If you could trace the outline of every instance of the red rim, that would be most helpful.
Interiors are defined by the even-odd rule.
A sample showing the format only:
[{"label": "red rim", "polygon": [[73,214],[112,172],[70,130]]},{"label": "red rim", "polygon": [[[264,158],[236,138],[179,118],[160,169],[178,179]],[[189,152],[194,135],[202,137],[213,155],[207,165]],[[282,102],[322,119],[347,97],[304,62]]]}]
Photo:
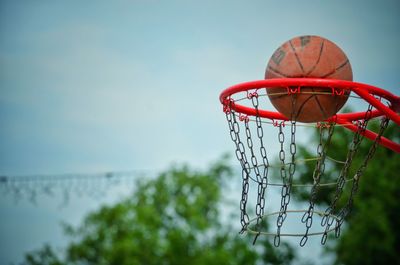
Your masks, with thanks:
[{"label": "red rim", "polygon": [[[232,86],[224,90],[220,95],[220,101],[223,105],[225,109],[231,109],[236,112],[251,116],[259,115],[261,117],[276,120],[286,121],[290,120],[278,112],[251,108],[238,104],[232,100],[232,96],[237,93],[264,88],[269,89],[273,89],[277,87],[290,89],[294,87],[301,87],[306,86],[332,88],[332,93],[340,93],[339,90],[345,90],[352,91],[375,108],[371,113],[371,117],[386,116],[400,126],[400,115],[393,110],[400,110],[400,97],[380,88],[366,84],[342,80],[311,78],[283,78],[281,79],[270,79],[260,80],[242,83]],[[365,112],[355,112],[349,113],[337,114],[324,122],[335,122],[342,125],[346,128],[352,131],[357,131],[357,127],[353,122],[365,119]],[[384,146],[392,150],[400,153],[400,145],[386,138],[382,137],[379,143]],[[377,133],[367,130],[362,135],[372,140],[376,138]],[[380,97],[385,99],[391,103],[390,108],[374,97]]]}]

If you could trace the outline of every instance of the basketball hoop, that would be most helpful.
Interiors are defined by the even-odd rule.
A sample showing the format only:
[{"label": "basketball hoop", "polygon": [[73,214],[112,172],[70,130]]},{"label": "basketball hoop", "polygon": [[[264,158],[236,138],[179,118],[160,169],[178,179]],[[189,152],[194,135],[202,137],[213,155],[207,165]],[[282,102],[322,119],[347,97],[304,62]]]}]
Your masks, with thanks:
[{"label": "basketball hoop", "polygon": [[[228,122],[231,138],[236,148],[235,153],[242,169],[242,196],[240,202],[242,232],[247,232],[255,235],[254,244],[260,235],[267,235],[274,236],[274,245],[279,246],[281,237],[288,236],[301,237],[300,245],[304,247],[309,236],[322,235],[321,243],[325,244],[328,234],[333,231],[338,238],[344,219],[351,210],[354,196],[358,187],[358,182],[378,146],[381,145],[395,152],[400,153],[400,144],[383,136],[384,131],[390,121],[400,125],[400,116],[397,112],[400,108],[400,97],[382,89],[370,85],[348,81],[330,79],[308,78],[283,78],[281,79],[268,79],[242,83],[228,88],[221,93],[220,98]],[[261,105],[268,102],[268,98],[262,98],[276,91],[282,92],[283,87],[286,94],[311,93],[306,88],[318,88],[315,93],[323,93],[338,96],[349,95],[367,105],[365,110],[348,113],[341,113],[315,123],[302,123],[288,118],[278,112],[271,111]],[[327,156],[327,151],[331,142],[334,130],[338,125],[353,132],[353,138],[345,159],[341,162],[343,166],[335,183],[323,183],[325,163],[328,159],[334,159]],[[319,128],[319,143],[316,148],[315,157],[302,159],[296,156],[297,152],[296,129],[303,126]],[[281,181],[280,183],[271,183],[269,177],[269,169],[275,166],[271,164],[267,151],[272,143],[267,142],[267,136],[263,133],[267,125],[276,130],[278,141],[277,166]],[[308,206],[303,209],[291,209],[289,205],[292,188],[302,185],[309,187],[310,191]],[[336,187],[335,195],[329,205],[322,211],[316,203],[316,192],[325,185],[330,185]],[[315,162],[311,184],[296,184],[296,171],[300,164],[309,161]],[[280,208],[265,214],[267,188],[279,187],[281,196]],[[363,158],[361,165],[356,165],[358,169],[353,177],[348,176],[350,167],[352,163],[363,138],[371,139],[368,153],[362,154]],[[303,232],[284,231],[284,223],[291,219],[296,220],[295,215],[301,215],[296,221],[305,226]],[[347,184],[351,185],[351,192],[346,204],[341,209],[337,203],[341,196],[344,188]],[[276,215],[276,231],[263,231],[263,223]],[[256,195],[255,216],[250,218],[248,203],[251,195]],[[377,132],[367,128],[368,122],[373,119],[381,119],[380,126]],[[320,228],[314,231],[313,222],[317,215],[320,219]],[[253,187],[257,190],[257,194],[251,193]],[[270,140],[272,135],[267,135]]]}]

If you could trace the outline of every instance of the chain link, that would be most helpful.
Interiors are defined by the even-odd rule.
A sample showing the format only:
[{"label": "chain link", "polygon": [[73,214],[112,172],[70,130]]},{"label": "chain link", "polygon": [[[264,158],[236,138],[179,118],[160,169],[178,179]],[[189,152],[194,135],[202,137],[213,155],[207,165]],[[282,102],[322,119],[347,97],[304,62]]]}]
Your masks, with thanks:
[{"label": "chain link", "polygon": [[[337,206],[337,203],[342,194],[350,168],[356,153],[361,143],[364,138],[362,136],[365,131],[372,114],[372,105],[369,105],[363,120],[358,123],[358,129],[354,136],[344,165],[341,171],[337,182],[335,194],[330,206],[325,211],[325,213],[321,221],[321,226],[326,226],[321,240],[321,244],[325,244],[327,239],[327,234],[335,220],[332,216],[332,212],[334,212]],[[345,217],[349,214],[352,208],[353,198],[358,188],[358,182],[369,161],[372,157],[374,153],[380,138],[388,124],[388,120],[386,117],[381,123],[380,130],[363,163],[357,171],[353,179],[350,197],[346,206],[338,214],[335,226],[335,234],[337,238],[340,234],[340,229]]]},{"label": "chain link", "polygon": [[[335,232],[336,237],[339,237],[340,233],[340,229],[342,224],[347,216],[351,213],[353,204],[354,197],[358,190],[359,185],[359,181],[365,170],[369,162],[372,158],[375,153],[378,146],[380,140],[383,134],[389,123],[389,118],[385,117],[381,120],[379,131],[375,139],[361,165],[357,170],[353,178],[353,184],[351,188],[351,191],[349,199],[345,207],[340,211],[338,219],[336,223]],[[365,127],[364,130],[365,132]]]},{"label": "chain link", "polygon": [[226,117],[228,122],[231,138],[234,143],[236,147],[235,153],[237,158],[241,165],[242,169],[242,196],[240,202],[240,210],[241,214],[240,221],[242,227],[241,233],[245,232],[250,221],[247,211],[247,202],[248,198],[249,184],[250,166],[247,160],[245,153],[245,149],[243,144],[240,139],[239,132],[240,134],[240,128],[235,115],[234,111],[229,108],[226,112]]},{"label": "chain link", "polygon": [[[242,168],[242,195],[240,201],[240,221],[242,228],[240,233],[244,233],[248,228],[250,221],[247,208],[250,179],[254,180],[257,184],[257,201],[255,210],[256,218],[256,235],[253,242],[254,245],[262,230],[262,222],[266,202],[265,197],[268,184],[268,174],[270,166],[263,140],[264,134],[261,118],[259,114],[259,99],[257,91],[248,93],[247,97],[251,102],[256,112],[255,117],[255,127],[258,140],[254,142],[249,117],[243,114],[238,115],[230,105],[226,105],[224,109],[228,123],[231,140],[235,145],[235,154]],[[335,193],[332,201],[322,216],[321,225],[325,226],[321,241],[322,245],[326,242],[328,232],[334,227],[336,237],[340,235],[341,226],[345,219],[352,210],[353,200],[359,186],[359,180],[363,174],[369,162],[375,153],[381,137],[389,122],[387,117],[382,119],[379,131],[375,139],[362,163],[355,172],[347,204],[336,215],[332,214],[336,211],[338,202],[342,194],[355,156],[364,138],[363,135],[372,116],[372,107],[370,104],[363,119],[356,123],[358,129],[354,134],[343,166],[337,180]],[[280,244],[281,230],[288,213],[288,206],[290,201],[293,178],[296,171],[296,162],[295,158],[297,150],[296,141],[296,126],[295,115],[292,114],[292,118],[290,130],[290,141],[285,152],[286,137],[284,132],[285,122],[275,123],[273,120],[273,125],[278,128],[278,141],[280,145],[278,156],[280,163],[279,173],[282,183],[280,209],[276,222],[277,228],[274,240],[274,244],[277,248]],[[301,222],[305,224],[306,230],[300,241],[300,246],[304,246],[308,239],[313,222],[313,216],[320,186],[320,181],[325,171],[325,162],[328,148],[330,144],[336,123],[319,123],[319,142],[317,148],[317,162],[313,172],[313,183],[310,194],[308,209],[301,218]],[[242,142],[239,132],[244,129],[245,135]],[[244,127],[239,126],[238,119],[244,123]],[[229,100],[228,104],[234,104],[233,100]],[[259,146],[259,154],[255,149]],[[289,163],[284,162],[290,159]]]},{"label": "chain link", "polygon": [[[308,239],[308,234],[313,222],[313,218],[315,203],[317,198],[317,194],[319,187],[321,177],[324,173],[325,169],[325,162],[327,149],[330,144],[334,129],[333,123],[328,126],[319,126],[319,143],[317,147],[317,152],[318,158],[316,166],[313,173],[313,186],[312,186],[308,210],[304,214],[301,220],[306,226],[306,230],[300,242],[300,246],[304,246]],[[328,127],[328,134],[327,138],[324,143],[325,132]]]},{"label": "chain link", "polygon": [[[288,171],[286,170],[285,157],[285,152],[284,148],[285,136],[282,128],[284,124],[279,124],[279,129],[278,138],[280,145],[279,157],[281,165],[280,170],[280,175],[282,180],[281,199],[281,205],[279,213],[277,220],[277,232],[274,239],[274,244],[277,248],[280,244],[280,236],[281,228],[287,216],[287,208],[290,201],[291,195],[291,191],[293,176],[294,175],[296,166],[295,161],[295,157],[297,149],[295,136],[296,130],[296,121],[291,122],[290,146],[289,150],[291,155],[291,160]],[[289,173],[289,178],[287,178],[287,173]]]},{"label": "chain link", "polygon": [[285,157],[284,144],[285,136],[283,132],[282,127],[282,123],[279,127],[278,140],[280,144],[279,158],[281,163],[280,172],[281,179],[283,184],[281,192],[282,197],[281,198],[281,206],[279,214],[277,220],[277,233],[275,236],[274,240],[274,244],[277,248],[280,244],[280,233],[281,227],[283,224],[284,220],[286,217],[285,199],[284,195],[286,194],[287,190],[286,178],[285,161]]},{"label": "chain link", "polygon": [[[268,183],[268,171],[269,163],[263,141],[264,132],[263,131],[261,119],[258,112],[258,105],[259,105],[257,92],[253,92],[251,96],[253,106],[256,111],[256,119],[257,135],[259,139],[260,143],[260,152],[263,162],[264,171],[263,169],[263,175],[261,176],[255,155],[253,149],[249,147],[251,151],[253,165],[257,179],[258,185],[257,192],[258,190],[257,198],[256,211],[257,221],[256,226],[258,231],[261,231],[262,219],[264,214],[265,200],[265,193]],[[255,236],[253,243],[254,245],[260,233],[260,232]],[[248,124],[246,124],[246,129],[248,128]]]},{"label": "chain link", "polygon": [[[262,160],[263,172],[260,172],[260,166],[257,159],[256,154],[254,151],[254,146],[250,126],[249,124],[250,120],[247,116],[243,115],[239,116],[239,120],[244,121],[244,126],[246,138],[246,142],[248,149],[250,152],[250,164],[246,156],[245,147],[240,138],[240,127],[234,111],[229,106],[225,110],[226,116],[228,123],[231,139],[234,143],[236,147],[235,154],[241,165],[242,169],[242,196],[240,201],[241,221],[242,228],[241,233],[246,231],[250,221],[247,211],[247,206],[249,187],[249,181],[251,172],[253,169],[258,185],[258,192],[256,210],[257,222],[256,226],[258,231],[261,231],[262,218],[264,214],[265,200],[265,193],[268,183],[268,177],[269,163],[266,150],[263,141],[264,133],[261,118],[258,114],[258,96],[257,91],[253,93],[248,93],[247,97],[251,100],[257,114],[256,118],[257,136],[260,142],[260,152]],[[253,244],[255,243],[260,233],[258,233],[254,239]]]}]

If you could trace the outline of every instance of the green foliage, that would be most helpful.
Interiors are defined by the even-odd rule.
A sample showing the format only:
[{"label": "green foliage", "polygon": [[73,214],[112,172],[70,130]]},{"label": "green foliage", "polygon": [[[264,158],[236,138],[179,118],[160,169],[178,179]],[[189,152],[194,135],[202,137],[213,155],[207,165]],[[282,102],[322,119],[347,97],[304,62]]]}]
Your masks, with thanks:
[{"label": "green foliage", "polygon": [[37,251],[35,251],[26,255],[24,264],[35,265],[41,265],[45,264],[50,265],[63,265],[63,264],[59,259],[55,253],[53,251],[49,245],[45,245],[41,250]]},{"label": "green foliage", "polygon": [[[99,210],[88,215],[81,226],[77,228],[66,226],[65,231],[73,239],[65,251],[65,259],[61,264],[49,247],[27,256],[26,263],[31,265],[38,264],[48,265],[69,264],[94,264],[98,265],[107,264],[125,265],[146,264],[172,264],[176,265],[199,264],[217,265],[224,264],[289,264],[294,257],[292,249],[287,245],[278,251],[265,239],[258,242],[257,246],[253,246],[250,241],[251,237],[239,236],[237,229],[232,227],[231,223],[221,223],[220,216],[228,212],[223,210],[223,193],[227,183],[232,175],[232,169],[227,166],[227,162],[224,158],[204,172],[191,171],[187,166],[175,167],[160,175],[155,179],[138,181],[135,193],[131,197],[111,206],[104,206]],[[32,256],[38,257],[33,262]]]},{"label": "green foliage", "polygon": [[[349,265],[358,264],[399,264],[400,258],[400,206],[399,202],[400,194],[400,180],[399,176],[400,164],[400,155],[383,147],[379,147],[374,157],[370,162],[365,172],[360,181],[360,185],[354,203],[353,212],[347,222],[347,228],[342,235],[335,249],[337,253],[337,264],[345,264]],[[397,125],[393,125],[388,128],[385,134],[388,138],[400,142],[400,131]],[[362,146],[361,152],[366,153],[366,146]]]},{"label": "green foliage", "polygon": [[[359,187],[356,194],[351,214],[347,217],[341,235],[331,249],[337,255],[335,264],[353,265],[358,264],[398,264],[400,259],[400,205],[398,201],[400,197],[400,180],[399,176],[400,164],[400,156],[392,151],[383,147],[378,147],[377,151],[365,170],[359,182]],[[337,127],[334,132],[332,140],[327,153],[328,157],[344,161],[351,144],[354,134],[343,128]],[[372,143],[369,139],[363,139],[355,156],[346,178],[351,179],[362,164]],[[321,182],[335,182],[344,164],[337,163],[327,159],[325,173]],[[317,203],[327,206],[333,200],[336,185],[332,188],[321,188],[318,192]],[[300,171],[300,181],[304,183],[309,181],[316,163],[309,163]],[[384,136],[400,143],[400,131],[397,125],[392,124],[386,130]],[[341,198],[336,208],[340,209],[348,200],[351,190],[352,181],[346,184]],[[308,200],[309,192],[304,189],[294,189],[294,195],[303,200]],[[298,147],[302,157],[314,157],[308,147]],[[371,121],[368,128],[374,131],[379,131],[379,124]],[[318,139],[318,132],[313,135],[312,139]]]}]

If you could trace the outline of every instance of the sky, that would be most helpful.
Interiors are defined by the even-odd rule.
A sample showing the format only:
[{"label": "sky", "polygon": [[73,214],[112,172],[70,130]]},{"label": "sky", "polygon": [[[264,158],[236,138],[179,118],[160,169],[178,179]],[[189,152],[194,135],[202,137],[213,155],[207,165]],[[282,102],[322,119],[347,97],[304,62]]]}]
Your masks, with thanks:
[{"label": "sky", "polygon": [[[172,163],[186,162],[196,167],[203,167],[225,153],[234,151],[218,95],[224,88],[240,82],[262,79],[268,60],[277,47],[293,37],[301,35],[320,35],[334,42],[344,50],[351,63],[355,81],[372,84],[400,95],[400,54],[398,50],[400,39],[400,3],[396,0],[281,1],[238,1],[234,0],[208,1],[160,1],[79,1],[0,1],[0,175],[21,176],[38,174],[91,173],[111,171],[140,170],[155,172],[165,169]],[[1,209],[9,224],[18,218],[34,218],[40,209],[25,207],[18,210],[3,203]],[[7,259],[13,259],[24,251],[15,243],[12,247],[15,253]],[[35,244],[49,239],[37,232],[34,239]],[[64,218],[78,218],[71,210]],[[55,209],[47,211],[50,216],[57,216]],[[44,229],[39,222],[37,230]]]}]

